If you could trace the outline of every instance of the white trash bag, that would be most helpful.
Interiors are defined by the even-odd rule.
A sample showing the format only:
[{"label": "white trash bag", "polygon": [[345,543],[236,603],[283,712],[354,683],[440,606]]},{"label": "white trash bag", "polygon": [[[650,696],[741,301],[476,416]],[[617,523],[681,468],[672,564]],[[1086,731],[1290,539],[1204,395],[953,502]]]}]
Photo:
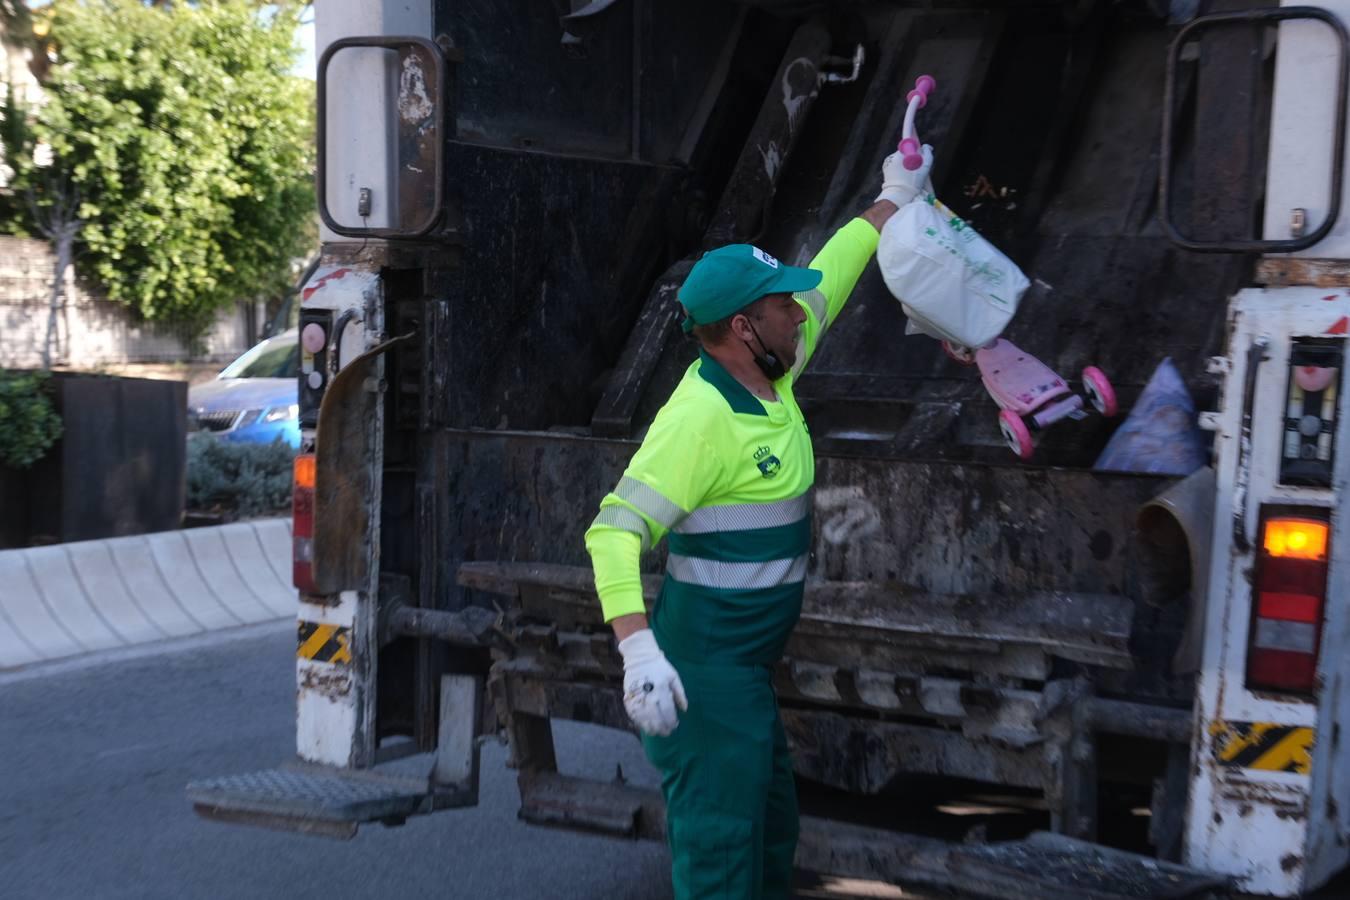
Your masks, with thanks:
[{"label": "white trash bag", "polygon": [[880,271],[890,292],[900,301],[910,321],[906,333],[921,332],[963,347],[981,348],[999,336],[1012,317],[1030,282],[1017,266],[929,192],[900,208],[882,227],[877,255]]}]

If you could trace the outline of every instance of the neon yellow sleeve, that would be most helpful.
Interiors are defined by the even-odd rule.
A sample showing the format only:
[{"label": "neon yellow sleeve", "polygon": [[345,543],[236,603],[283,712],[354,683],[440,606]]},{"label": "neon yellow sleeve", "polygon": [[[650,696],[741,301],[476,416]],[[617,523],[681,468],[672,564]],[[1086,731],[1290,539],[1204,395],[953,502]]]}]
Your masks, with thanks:
[{"label": "neon yellow sleeve", "polygon": [[811,261],[809,267],[823,272],[823,279],[816,289],[796,295],[797,301],[807,313],[807,319],[802,325],[800,343],[792,374],[794,381],[813,355],[823,335],[834,322],[851,294],[858,279],[878,247],[879,232],[864,219],[854,218],[836,232]]},{"label": "neon yellow sleeve", "polygon": [[[617,527],[603,525],[598,518],[586,532],[585,543],[592,560],[596,590],[600,599],[605,622],[620,616],[646,612],[642,591],[640,568],[641,539],[636,535]],[[612,494],[605,497],[608,502]]]},{"label": "neon yellow sleeve", "polygon": [[722,472],[722,463],[690,416],[669,405],[660,412],[615,489],[602,499],[599,514],[585,534],[585,543],[592,560],[596,587],[606,622],[623,615],[646,612],[642,595],[639,562],[641,553],[656,544],[711,493]]}]

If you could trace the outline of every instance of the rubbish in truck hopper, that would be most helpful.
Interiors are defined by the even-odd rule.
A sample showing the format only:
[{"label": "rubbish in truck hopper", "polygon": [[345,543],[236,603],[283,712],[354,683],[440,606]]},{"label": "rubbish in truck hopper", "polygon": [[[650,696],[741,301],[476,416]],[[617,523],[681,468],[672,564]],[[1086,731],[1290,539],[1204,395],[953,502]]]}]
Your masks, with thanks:
[{"label": "rubbish in truck hopper", "polygon": [[[1000,408],[1000,429],[1009,448],[1022,459],[1029,459],[1034,453],[1033,433],[1065,418],[1082,419],[1086,413],[1084,397],[1071,392],[1063,377],[1001,336],[1030,282],[1014,263],[935,197],[930,187],[926,195],[904,205],[882,230],[877,256],[883,279],[908,316],[907,333],[920,332],[941,340],[946,354],[958,363],[978,365],[985,388]],[[920,75],[908,97],[899,150],[905,169],[913,170],[924,162],[914,120],[936,85],[933,77]],[[1110,380],[1098,367],[1088,366],[1082,372],[1083,393],[1093,409],[1108,417],[1116,415],[1117,401]]]},{"label": "rubbish in truck hopper", "polygon": [[[931,181],[915,200],[905,204],[883,227],[877,253],[878,264],[887,288],[900,301],[909,320],[907,332],[921,332],[962,347],[982,347],[998,337],[1010,321],[1030,282],[1015,264],[934,196]],[[905,170],[914,171],[924,163],[915,123],[916,111],[926,105],[935,82],[931,76],[922,75],[907,96],[907,106],[898,149]]]},{"label": "rubbish in truck hopper", "polygon": [[1161,362],[1140,395],[1129,415],[1112,436],[1092,468],[1098,471],[1139,472],[1154,474],[1185,476],[1206,464],[1208,454],[1190,393],[1169,356]]}]

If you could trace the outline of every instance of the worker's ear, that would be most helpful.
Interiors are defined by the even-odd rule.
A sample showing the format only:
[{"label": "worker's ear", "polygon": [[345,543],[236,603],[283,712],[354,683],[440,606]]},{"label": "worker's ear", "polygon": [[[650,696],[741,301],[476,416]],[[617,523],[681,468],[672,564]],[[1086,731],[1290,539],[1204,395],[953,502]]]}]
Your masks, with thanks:
[{"label": "worker's ear", "polygon": [[731,319],[729,323],[732,333],[735,337],[742,341],[751,341],[754,337],[754,332],[747,316],[743,313],[736,313]]}]

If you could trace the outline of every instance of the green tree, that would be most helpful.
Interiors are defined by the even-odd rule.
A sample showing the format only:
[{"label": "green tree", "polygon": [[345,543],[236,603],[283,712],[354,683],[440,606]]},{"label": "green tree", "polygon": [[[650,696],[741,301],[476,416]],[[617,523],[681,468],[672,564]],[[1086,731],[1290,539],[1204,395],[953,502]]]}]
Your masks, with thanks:
[{"label": "green tree", "polygon": [[44,387],[48,377],[47,373],[15,371],[0,369],[0,466],[27,468],[43,456],[62,434],[62,424]]},{"label": "green tree", "polygon": [[[262,9],[253,0],[213,0],[156,7],[134,0],[57,0],[45,10],[46,34],[54,57],[44,87],[44,100],[32,118],[32,137],[52,150],[48,166],[26,165],[16,177],[16,187],[33,186],[40,172],[45,184],[69,184],[67,196],[78,197],[78,271],[97,280],[109,298],[126,303],[147,319],[170,320],[204,331],[220,308],[241,297],[281,292],[289,277],[289,262],[313,245],[313,83],[289,74],[296,55],[293,32],[304,4],[284,2]],[[20,227],[40,225],[31,215]]]}]

